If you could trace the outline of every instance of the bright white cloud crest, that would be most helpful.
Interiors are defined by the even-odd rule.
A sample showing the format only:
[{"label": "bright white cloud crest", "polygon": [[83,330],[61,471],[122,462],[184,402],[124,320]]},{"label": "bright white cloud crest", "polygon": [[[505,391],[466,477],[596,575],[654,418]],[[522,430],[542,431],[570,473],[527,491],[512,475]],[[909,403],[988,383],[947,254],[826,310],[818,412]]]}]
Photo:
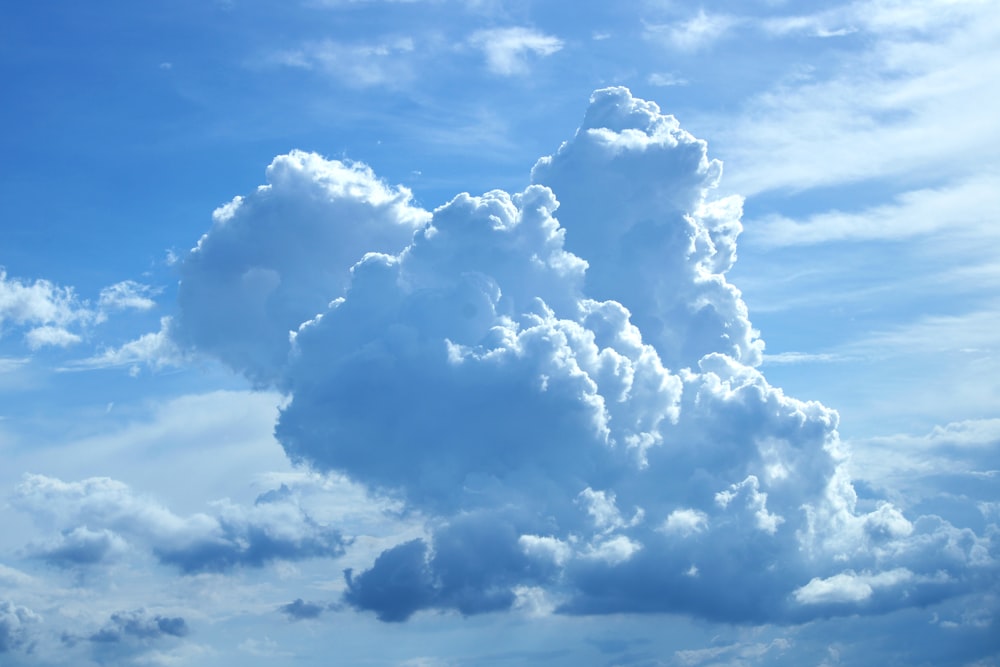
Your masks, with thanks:
[{"label": "bright white cloud crest", "polygon": [[453,609],[465,614],[513,608],[527,591],[549,593],[564,613],[683,611],[733,621],[803,620],[820,614],[882,611],[959,594],[997,573],[993,541],[932,516],[908,520],[891,504],[862,509],[847,474],[834,411],[784,395],[757,370],[763,349],[738,290],[725,279],[734,262],[742,205],[738,198],[712,199],[722,165],[672,117],[620,87],[597,91],[577,135],[533,168],[533,184],[520,193],[462,194],[430,214],[413,206],[406,188],[386,186],[364,165],[329,160],[298,151],[275,159],[268,171],[269,184],[217,210],[214,226],[183,261],[176,339],[185,346],[215,355],[259,384],[276,386],[290,395],[275,431],[290,458],[322,471],[336,470],[376,491],[396,495],[427,520],[428,538],[410,540],[382,552],[368,570],[347,573],[346,602],[394,622],[423,609]]}]

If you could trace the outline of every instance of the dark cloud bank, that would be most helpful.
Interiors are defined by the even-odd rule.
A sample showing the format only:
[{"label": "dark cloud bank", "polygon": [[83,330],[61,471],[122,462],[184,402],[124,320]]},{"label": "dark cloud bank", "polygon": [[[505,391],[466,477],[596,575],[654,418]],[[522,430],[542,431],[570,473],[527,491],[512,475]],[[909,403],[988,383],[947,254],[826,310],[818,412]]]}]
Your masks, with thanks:
[{"label": "dark cloud bank", "polygon": [[[402,621],[421,609],[454,609],[466,615],[540,603],[563,613],[675,612],[734,622],[796,622],[830,615],[881,613],[986,589],[996,591],[996,528],[978,534],[933,516],[908,517],[887,501],[859,500],[848,476],[834,410],[787,396],[758,371],[763,348],[738,289],[725,279],[736,258],[742,200],[710,197],[723,168],[676,120],[621,87],[596,91],[577,135],[534,166],[531,185],[519,193],[462,194],[430,214],[414,206],[408,189],[383,184],[366,166],[296,151],[276,158],[268,169],[268,184],[216,211],[214,226],[183,261],[179,316],[171,334],[189,348],[217,356],[261,386],[275,386],[291,395],[275,430],[289,457],[316,469],[341,471],[375,491],[395,494],[428,519],[428,536],[386,549],[366,571],[347,573],[346,602],[388,621]],[[309,610],[289,606],[293,618]]]}]

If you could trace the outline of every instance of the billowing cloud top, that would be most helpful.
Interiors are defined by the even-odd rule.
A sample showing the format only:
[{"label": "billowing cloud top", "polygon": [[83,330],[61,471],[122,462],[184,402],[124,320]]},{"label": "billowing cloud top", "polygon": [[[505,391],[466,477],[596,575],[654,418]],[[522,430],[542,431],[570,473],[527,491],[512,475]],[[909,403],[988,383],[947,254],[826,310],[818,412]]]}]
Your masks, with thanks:
[{"label": "billowing cloud top", "polygon": [[431,214],[414,207],[406,188],[384,185],[367,167],[298,152],[277,158],[268,170],[268,185],[217,210],[213,227],[183,261],[177,339],[184,345],[215,355],[259,384],[272,384],[291,395],[275,430],[290,458],[322,471],[337,470],[375,490],[396,495],[427,521],[427,536],[386,549],[366,572],[347,572],[345,601],[393,622],[423,609],[453,609],[466,614],[524,606],[578,613],[679,611],[733,621],[793,621],[834,613],[876,612],[953,596],[995,578],[997,547],[992,538],[954,527],[936,516],[910,520],[888,502],[860,503],[848,476],[833,410],[786,396],[757,370],[763,348],[738,290],[725,279],[736,258],[742,202],[737,198],[711,199],[722,165],[672,117],[620,87],[596,91],[577,135],[533,167],[533,184],[520,193],[461,194]]},{"label": "billowing cloud top", "polygon": [[349,279],[349,267],[366,251],[397,251],[430,216],[412,205],[409,189],[384,185],[364,164],[326,160],[314,154],[295,151],[275,158],[267,170],[268,183],[247,196],[239,196],[215,211],[213,228],[184,259],[179,296],[181,315],[173,333],[176,339],[216,355],[257,382],[272,382],[280,373],[288,351],[288,332],[326,307],[329,300],[341,294]]}]

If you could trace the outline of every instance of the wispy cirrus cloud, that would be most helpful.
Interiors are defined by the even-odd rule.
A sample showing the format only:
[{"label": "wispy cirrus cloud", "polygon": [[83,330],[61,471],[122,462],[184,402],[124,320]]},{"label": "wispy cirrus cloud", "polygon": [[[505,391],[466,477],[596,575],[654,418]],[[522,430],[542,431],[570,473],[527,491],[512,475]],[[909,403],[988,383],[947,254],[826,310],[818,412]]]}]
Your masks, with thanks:
[{"label": "wispy cirrus cloud", "polygon": [[1000,37],[997,6],[993,3],[928,1],[919,3],[860,3],[847,6],[852,23],[872,39],[863,49],[845,52],[827,71],[776,83],[769,91],[751,97],[742,118],[725,120],[713,133],[724,146],[728,165],[734,173],[730,186],[747,195],[778,189],[798,190],[857,182],[870,178],[908,178],[939,183],[971,178],[983,170],[995,170],[1000,160],[1000,132],[988,110],[990,104],[968,104],[968,100],[996,100],[993,83],[1000,74],[1000,56],[994,47]]},{"label": "wispy cirrus cloud", "polygon": [[953,238],[957,242],[971,234],[981,243],[986,238],[1000,235],[995,222],[995,211],[1000,209],[1000,188],[996,187],[998,176],[991,170],[945,186],[907,191],[895,196],[893,202],[880,204],[857,211],[828,211],[811,215],[803,219],[793,219],[781,216],[771,216],[754,221],[754,240],[768,247],[810,245],[835,241],[863,241],[889,239],[899,240],[939,232],[947,232],[943,236]]},{"label": "wispy cirrus cloud", "polygon": [[271,63],[281,66],[312,70],[331,76],[347,86],[362,88],[381,86],[394,87],[410,81],[414,75],[412,65],[417,44],[412,37],[402,36],[367,42],[350,42],[331,39],[309,42],[299,47],[274,53],[267,59]]},{"label": "wispy cirrus cloud", "polygon": [[479,30],[469,36],[468,43],[483,52],[486,58],[487,66],[492,72],[504,76],[509,76],[525,74],[529,71],[529,58],[550,56],[563,48],[563,40],[532,28],[522,27],[508,27]]},{"label": "wispy cirrus cloud", "polygon": [[705,49],[724,38],[744,20],[734,15],[718,13],[707,13],[701,8],[697,14],[688,19],[663,23],[650,23],[645,26],[645,36],[650,40],[680,51],[691,52]]}]

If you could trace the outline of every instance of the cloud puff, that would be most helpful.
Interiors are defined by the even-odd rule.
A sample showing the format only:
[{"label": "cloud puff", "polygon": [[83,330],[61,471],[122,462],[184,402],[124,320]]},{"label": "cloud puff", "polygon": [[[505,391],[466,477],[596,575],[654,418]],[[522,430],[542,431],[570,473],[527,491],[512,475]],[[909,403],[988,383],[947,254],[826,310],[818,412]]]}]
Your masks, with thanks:
[{"label": "cloud puff", "polygon": [[68,326],[92,321],[98,316],[78,299],[73,288],[61,287],[46,280],[37,280],[32,283],[26,283],[17,279],[8,279],[6,272],[0,267],[0,335],[9,324],[29,328],[24,337],[30,348],[34,350],[47,345],[65,347],[81,340],[80,336],[69,331]]},{"label": "cloud puff", "polygon": [[181,518],[150,499],[135,495],[126,484],[107,478],[91,478],[76,483],[39,475],[27,475],[16,491],[13,501],[17,507],[58,526],[64,526],[59,535],[45,544],[31,546],[32,553],[50,563],[62,566],[92,565],[124,552],[130,544],[147,548],[164,564],[173,566],[185,573],[226,570],[238,566],[258,567],[275,560],[296,560],[314,557],[333,557],[343,554],[344,541],[339,532],[316,522],[298,504],[292,492],[286,487],[261,496],[253,506],[247,507],[224,501],[216,503],[213,514],[197,514]]},{"label": "cloud puff", "polygon": [[307,602],[299,598],[292,602],[279,607],[279,611],[285,614],[293,621],[318,618],[327,607],[316,603]]},{"label": "cloud puff", "polygon": [[99,296],[98,304],[101,309],[106,310],[126,309],[149,310],[155,306],[155,302],[151,297],[156,295],[159,291],[149,286],[130,280],[126,280],[102,289]]},{"label": "cloud puff", "polygon": [[258,382],[272,381],[284,366],[289,349],[289,332],[327,307],[328,302],[342,295],[350,277],[350,266],[366,252],[397,252],[408,243],[413,231],[428,220],[428,213],[412,206],[410,190],[385,184],[366,165],[347,161],[327,160],[315,154],[296,151],[275,158],[267,170],[268,183],[246,197],[237,197],[215,211],[213,228],[183,260],[178,298],[181,312],[172,333],[175,340],[213,354]]},{"label": "cloud puff", "polygon": [[191,631],[184,617],[156,614],[143,607],[135,610],[114,612],[96,631],[82,635],[63,633],[61,637],[64,650],[84,642],[98,664],[164,664],[171,661],[160,649],[163,645],[176,647]]},{"label": "cloud puff", "polygon": [[[860,501],[847,473],[847,452],[838,437],[835,411],[787,396],[758,371],[764,349],[739,292],[725,277],[735,262],[742,204],[738,197],[712,198],[722,167],[673,117],[621,87],[597,91],[575,136],[534,166],[531,185],[519,193],[462,194],[430,214],[411,207],[407,192],[382,185],[362,165],[334,165],[315,156],[293,154],[300,167],[283,187],[281,226],[267,207],[237,198],[187,258],[180,307],[187,345],[222,358],[257,382],[269,381],[290,395],[275,431],[289,457],[322,471],[339,471],[371,489],[393,495],[426,521],[425,535],[385,549],[366,571],[346,571],[345,602],[396,622],[428,608],[473,614],[531,605],[565,613],[676,612],[738,622],[801,621],[821,615],[884,611],[995,587],[997,547],[992,532],[977,533],[930,515],[911,520],[889,502]],[[328,183],[347,179],[346,168],[366,185],[328,195]],[[387,193],[388,207],[372,205],[373,192]],[[325,187],[315,186],[318,173],[332,173]]]},{"label": "cloud puff", "polygon": [[184,637],[190,632],[184,617],[168,617],[160,615],[153,615],[143,608],[138,610],[114,613],[102,628],[88,637],[89,641],[97,643],[117,643],[129,641],[148,641],[166,637]]},{"label": "cloud puff", "polygon": [[44,325],[29,330],[25,335],[25,340],[29,348],[34,351],[46,346],[59,347],[67,347],[77,343],[82,340],[81,336],[58,326]]},{"label": "cloud puff", "polygon": [[125,281],[102,289],[96,307],[87,300],[79,298],[72,287],[62,287],[42,278],[29,283],[16,278],[8,278],[5,270],[0,266],[0,337],[12,326],[24,330],[24,340],[30,350],[35,351],[45,347],[69,347],[84,340],[79,330],[105,321],[111,311],[130,309],[148,310],[155,305],[150,297],[157,292],[154,288],[132,281]]},{"label": "cloud puff", "polygon": [[24,648],[29,642],[29,628],[40,621],[40,617],[31,610],[25,607],[16,605],[7,600],[1,600],[0,605],[0,655]]},{"label": "cloud puff", "polygon": [[469,38],[469,44],[483,51],[486,58],[488,68],[494,73],[504,76],[508,76],[525,73],[528,69],[527,60],[528,55],[541,56],[550,56],[563,48],[563,42],[559,39],[531,28],[519,27],[509,27],[475,31]]}]

